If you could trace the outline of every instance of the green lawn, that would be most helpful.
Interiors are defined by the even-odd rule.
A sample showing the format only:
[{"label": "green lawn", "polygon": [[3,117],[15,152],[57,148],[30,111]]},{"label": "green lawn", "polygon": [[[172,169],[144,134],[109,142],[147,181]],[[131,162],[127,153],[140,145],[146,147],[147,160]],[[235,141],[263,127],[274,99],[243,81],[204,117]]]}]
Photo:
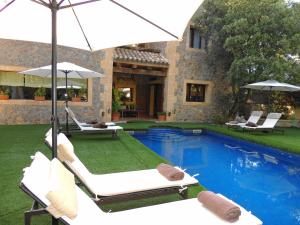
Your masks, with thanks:
[{"label": "green lawn", "polygon": [[227,135],[250,141],[270,146],[291,152],[300,154],[300,128],[281,128],[284,130],[284,134],[276,132],[272,133],[252,132],[251,133],[247,132],[243,132],[240,130],[228,129],[227,126],[196,123],[187,123],[165,122],[158,123],[147,121],[145,122],[134,122],[120,125],[126,130],[143,130],[147,129],[151,127],[160,126],[167,126],[183,128],[188,129],[199,129],[201,128],[213,131]]},{"label": "green lawn", "polygon": [[[23,212],[30,208],[32,202],[30,198],[17,187],[22,176],[22,169],[30,164],[31,161],[30,156],[34,154],[38,149],[50,157],[50,151],[43,143],[43,137],[49,126],[43,125],[21,125],[19,126],[0,126],[0,191],[1,195],[0,200],[0,225],[14,225],[23,224]],[[92,172],[97,173],[105,173],[152,168],[164,160],[126,133],[120,131],[118,139],[113,139],[109,136],[101,135],[74,135],[71,140],[75,147],[76,153]],[[259,133],[251,134],[227,129],[223,126],[192,123],[167,123],[141,122],[122,124],[125,130],[143,130],[155,126],[168,126],[189,129],[203,128],[214,131],[252,141],[281,148],[293,152],[300,153],[300,128],[285,129],[285,134],[269,134]],[[149,199],[109,205],[102,208],[107,211],[111,209],[114,211],[150,205],[179,199],[178,195],[165,196]],[[32,224],[51,224],[48,215],[36,217],[32,220]],[[191,189],[189,193],[190,197],[194,197],[201,189],[201,187],[196,187]]]},{"label": "green lawn", "polygon": [[[50,151],[43,143],[43,137],[49,126],[43,125],[24,125],[20,126],[0,126],[0,185],[0,225],[16,225],[23,224],[23,212],[30,209],[32,202],[30,198],[18,188],[22,175],[22,169],[30,164],[31,160],[30,157],[38,150],[50,157]],[[95,173],[105,173],[134,170],[153,168],[164,160],[126,133],[121,131],[118,139],[112,139],[111,136],[95,135],[74,135],[71,140],[75,147],[76,153],[91,171]],[[181,199],[176,195],[169,195],[171,196],[158,197],[150,199],[134,201],[123,203],[108,205],[103,208],[106,212],[111,209],[114,211],[156,204]],[[51,224],[49,217],[48,215],[35,217],[32,221],[32,224]],[[189,195],[193,198],[201,189],[201,187],[194,187],[190,189]]]}]

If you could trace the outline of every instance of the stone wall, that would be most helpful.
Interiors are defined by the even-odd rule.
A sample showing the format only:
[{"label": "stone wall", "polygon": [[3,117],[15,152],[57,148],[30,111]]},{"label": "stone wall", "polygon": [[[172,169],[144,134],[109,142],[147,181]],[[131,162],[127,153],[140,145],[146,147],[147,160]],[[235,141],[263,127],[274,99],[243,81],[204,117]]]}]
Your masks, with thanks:
[{"label": "stone wall", "polygon": [[[206,62],[206,52],[202,49],[193,49],[188,46],[189,35],[188,28],[181,42],[174,41],[149,44],[149,47],[158,49],[169,59],[169,67],[167,76],[164,80],[164,98],[163,109],[167,112],[169,121],[211,121],[214,115],[220,114],[218,102],[220,102],[218,97],[226,88],[226,84],[218,79],[217,72],[211,71]],[[58,62],[66,61],[106,74],[103,78],[90,79],[88,92],[89,98],[89,102],[70,103],[70,106],[79,119],[83,121],[96,118],[101,121],[110,121],[111,117],[111,109],[113,69],[113,49],[108,49],[92,53],[87,51],[65,47],[58,47]],[[30,42],[14,41],[0,39],[0,70],[9,71],[19,71],[51,64],[51,46],[47,44],[34,43]],[[22,124],[49,123],[51,112],[51,101],[40,102],[36,102],[32,100],[9,100],[7,101],[0,101],[0,124]],[[208,85],[208,89],[205,103],[196,103],[190,104],[185,101],[186,83],[191,80],[198,82],[203,82]],[[58,102],[58,113],[60,121],[64,122],[65,118],[63,102]]]},{"label": "stone wall", "polygon": [[[25,69],[33,68],[51,64],[51,46],[47,44],[6,40],[0,39],[0,70],[13,71],[21,71]],[[12,99],[7,101],[0,101],[0,124],[25,124],[46,123],[50,123],[51,107],[51,101],[39,102],[32,100],[14,100]],[[100,120],[106,121],[110,120],[110,109],[111,101],[107,100],[111,95],[111,89],[107,90],[105,86],[109,85],[110,78],[96,78],[92,79],[89,79],[89,91],[88,89],[89,98],[89,102],[70,103],[70,107],[72,108],[78,119],[83,121],[96,118]],[[62,62],[64,61],[73,63],[101,73],[107,73],[107,67],[111,67],[112,70],[112,55],[109,50],[103,51],[98,51],[94,53],[82,50],[60,46],[58,49],[58,62]],[[63,102],[58,102],[58,114],[60,121],[64,122],[65,119],[64,106]],[[105,100],[107,104],[103,104]],[[104,111],[104,118],[102,116]],[[107,61],[111,63],[110,65]],[[110,76],[110,74],[105,75]]]},{"label": "stone wall", "polygon": [[[211,71],[206,62],[207,55],[204,49],[195,49],[189,47],[189,29],[187,29],[181,42],[168,42],[167,45],[153,44],[169,59],[169,69],[167,78],[165,80],[165,89],[164,110],[172,115],[167,118],[170,122],[171,120],[180,121],[211,121],[216,114],[219,114],[217,102],[218,102],[218,95],[226,88],[226,84],[224,85],[221,80],[218,80],[218,75]],[[206,99],[205,103],[190,103],[185,101],[185,96],[186,92],[185,88],[187,81],[200,82],[207,84]]]}]

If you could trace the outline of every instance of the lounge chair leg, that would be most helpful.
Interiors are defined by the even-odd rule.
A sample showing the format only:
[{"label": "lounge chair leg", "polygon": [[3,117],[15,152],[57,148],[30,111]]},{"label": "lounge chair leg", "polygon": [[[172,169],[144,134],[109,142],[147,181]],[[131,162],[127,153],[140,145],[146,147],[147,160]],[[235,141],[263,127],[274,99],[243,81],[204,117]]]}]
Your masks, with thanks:
[{"label": "lounge chair leg", "polygon": [[184,199],[187,199],[188,197],[188,189],[186,189],[180,192],[179,191],[179,195]]},{"label": "lounge chair leg", "polygon": [[30,225],[31,223],[31,216],[30,212],[25,212],[24,215],[24,225]]},{"label": "lounge chair leg", "polygon": [[24,212],[24,224],[26,225],[30,225],[31,223],[31,217],[37,215],[46,214],[49,212],[42,208],[39,209],[33,209],[29,211]]},{"label": "lounge chair leg", "polygon": [[56,219],[56,218],[52,216],[52,225],[58,225],[59,223],[58,219]]}]

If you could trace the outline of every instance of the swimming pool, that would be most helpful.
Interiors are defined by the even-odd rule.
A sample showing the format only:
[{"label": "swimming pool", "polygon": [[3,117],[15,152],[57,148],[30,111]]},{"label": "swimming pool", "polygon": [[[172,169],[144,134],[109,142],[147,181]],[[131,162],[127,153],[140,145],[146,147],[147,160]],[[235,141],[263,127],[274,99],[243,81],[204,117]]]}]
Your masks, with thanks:
[{"label": "swimming pool", "polygon": [[263,221],[264,225],[300,225],[300,156],[279,151],[275,149],[207,131],[193,133],[192,131],[186,131],[174,129],[160,129],[155,128],[145,132],[134,132],[133,136],[145,145],[172,163],[186,169],[191,174],[199,174],[198,181],[208,189],[218,193],[222,193],[247,209]]}]

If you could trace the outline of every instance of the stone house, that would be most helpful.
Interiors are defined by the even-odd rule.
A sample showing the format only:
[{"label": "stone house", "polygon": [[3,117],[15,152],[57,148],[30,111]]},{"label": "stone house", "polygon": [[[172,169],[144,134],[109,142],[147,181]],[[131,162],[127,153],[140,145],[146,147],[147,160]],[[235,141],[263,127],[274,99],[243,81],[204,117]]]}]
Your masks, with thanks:
[{"label": "stone house", "polygon": [[[218,94],[227,87],[210,70],[205,60],[206,54],[204,48],[204,41],[198,31],[188,26],[181,42],[176,41],[155,43],[149,43],[103,50],[91,53],[83,50],[59,46],[58,51],[58,62],[70,62],[104,74],[104,78],[95,78],[81,81],[87,89],[87,101],[75,102],[70,102],[70,106],[81,121],[97,118],[102,121],[110,121],[112,109],[112,87],[117,88],[122,94],[124,112],[131,111],[126,109],[132,109],[138,111],[139,117],[146,118],[156,118],[157,112],[166,111],[168,121],[210,121],[219,109],[217,102]],[[51,46],[46,44],[0,39],[0,86],[7,86],[11,89],[10,100],[0,100],[0,124],[29,124],[50,123],[51,103],[49,95],[47,101],[35,101],[32,94],[35,89],[44,83],[39,83],[42,78],[37,78],[33,83],[27,76],[17,73],[23,70],[51,64]],[[58,104],[58,115],[60,120],[64,121],[64,101],[60,100]]]}]

